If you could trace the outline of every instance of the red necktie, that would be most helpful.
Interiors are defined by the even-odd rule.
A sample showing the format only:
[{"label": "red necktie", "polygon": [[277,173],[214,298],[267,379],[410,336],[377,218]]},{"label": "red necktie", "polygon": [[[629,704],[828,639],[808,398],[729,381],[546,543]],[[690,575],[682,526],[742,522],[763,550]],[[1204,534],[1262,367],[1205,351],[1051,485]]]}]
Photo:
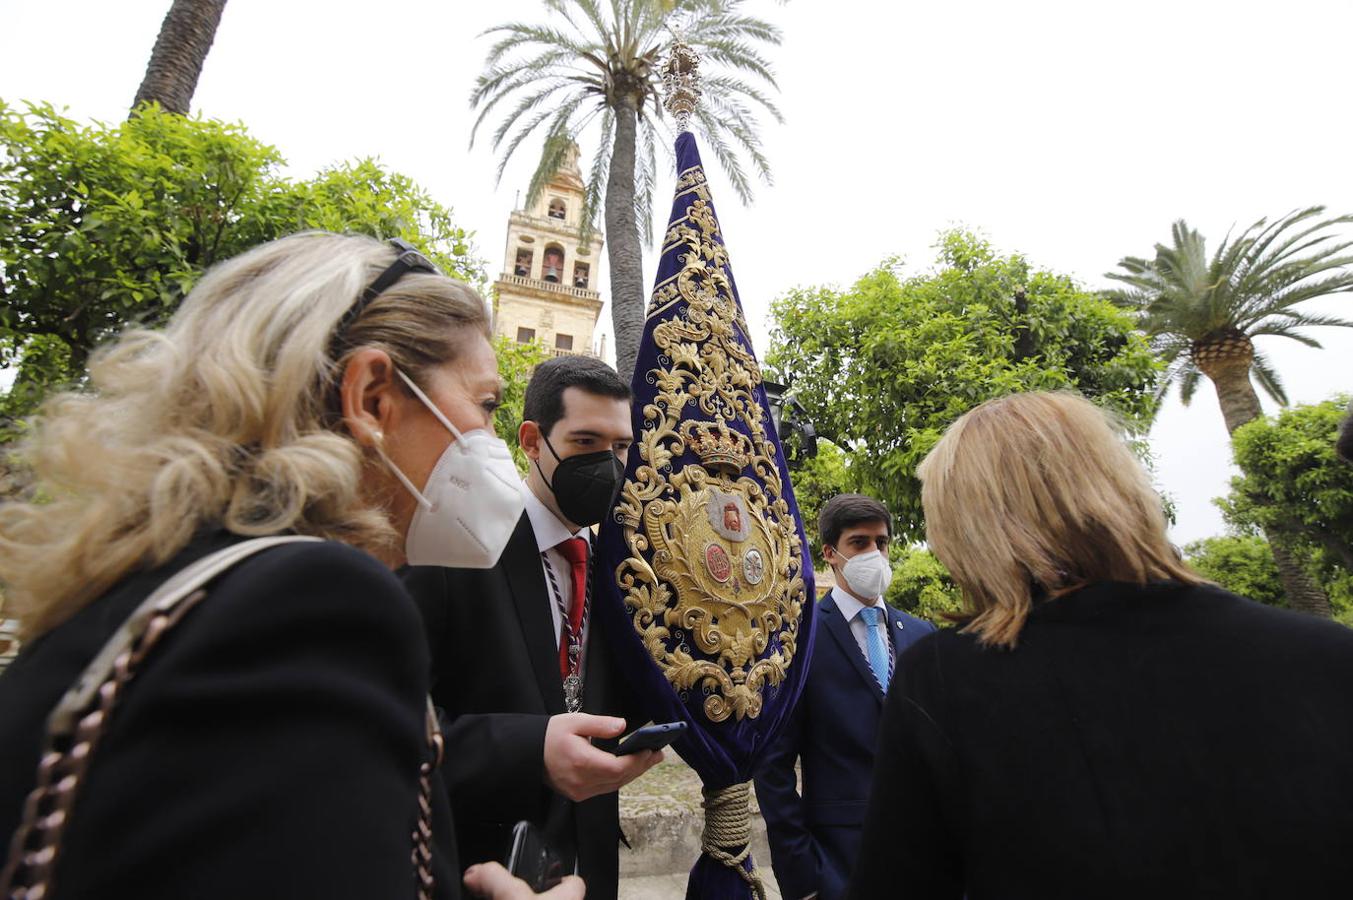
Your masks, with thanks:
[{"label": "red necktie", "polygon": [[[571,566],[572,600],[569,612],[569,623],[573,631],[581,639],[580,631],[586,596],[588,543],[584,538],[574,537],[559,544],[555,547]],[[570,671],[570,660],[568,650],[568,629],[561,629],[559,659],[561,677],[567,677]]]}]

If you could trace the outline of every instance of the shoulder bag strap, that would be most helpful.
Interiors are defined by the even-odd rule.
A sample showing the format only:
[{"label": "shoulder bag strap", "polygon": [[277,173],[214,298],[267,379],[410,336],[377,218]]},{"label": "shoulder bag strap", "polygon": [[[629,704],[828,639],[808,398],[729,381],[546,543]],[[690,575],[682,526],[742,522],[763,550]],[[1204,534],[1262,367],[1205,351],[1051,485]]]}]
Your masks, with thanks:
[{"label": "shoulder bag strap", "polygon": [[280,544],[321,540],[310,536],[284,535],[246,540],[209,555],[180,570],[146,598],[113,635],[49,715],[47,726],[47,744],[39,764],[35,788],[25,802],[22,820],[12,838],[8,860],[0,875],[0,897],[16,900],[35,900],[50,893],[52,876],[65,827],[92,756],[118,698],[149,651],[205,596],[205,585],[247,557]]},{"label": "shoulder bag strap", "polygon": [[48,721],[48,732],[53,736],[70,736],[79,715],[88,709],[100,687],[113,672],[117,659],[129,650],[147,631],[150,622],[157,616],[171,615],[179,605],[189,601],[193,594],[215,578],[245,559],[263,550],[286,543],[315,542],[321,538],[297,535],[281,535],[242,541],[200,559],[173,575],[139,605],[93,659],[50,714]]}]

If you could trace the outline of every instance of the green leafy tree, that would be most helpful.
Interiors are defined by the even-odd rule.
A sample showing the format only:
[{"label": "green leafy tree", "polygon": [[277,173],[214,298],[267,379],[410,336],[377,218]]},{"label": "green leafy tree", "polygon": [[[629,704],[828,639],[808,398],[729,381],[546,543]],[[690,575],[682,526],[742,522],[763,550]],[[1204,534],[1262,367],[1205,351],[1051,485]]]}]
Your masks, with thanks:
[{"label": "green leafy tree", "polygon": [[544,133],[544,148],[528,191],[528,203],[533,202],[574,145],[587,133],[598,146],[588,174],[582,222],[584,230],[592,227],[599,207],[604,210],[618,370],[625,376],[634,369],[647,294],[642,274],[642,242],[650,238],[653,188],[659,176],[656,146],[669,144],[661,98],[660,68],[675,31],[703,58],[702,98],[690,124],[718,160],[735,191],[745,202],[751,195],[751,181],[744,167],[744,157],[763,180],[769,181],[769,169],[758,134],[757,115],[781,116],[766,90],[776,87],[770,66],[757,45],[778,45],[782,37],[776,26],[742,13],[745,0],[613,0],[609,5],[590,0],[543,0],[544,9],[554,17],[552,24],[506,23],[487,32],[496,37],[470,99],[479,112],[475,131],[503,105],[491,144],[501,155],[500,178],[509,159],[531,134]]},{"label": "green leafy tree", "polygon": [[820,569],[825,566],[818,534],[818,517],[826,502],[838,494],[854,490],[854,480],[850,467],[850,455],[826,440],[819,441],[816,455],[803,460],[799,466],[790,470],[790,480],[815,565]]},{"label": "green leafy tree", "polygon": [[270,217],[271,228],[293,226],[290,230],[316,229],[344,233],[360,233],[385,238],[400,237],[418,246],[443,272],[466,281],[483,293],[487,284],[483,262],[474,252],[471,232],[456,225],[451,210],[437,202],[410,177],[386,169],[369,157],[328,167],[309,180],[283,183],[268,197],[262,211]]},{"label": "green leafy tree", "polygon": [[1244,474],[1231,480],[1231,494],[1221,505],[1229,522],[1238,526],[1280,531],[1297,537],[1312,548],[1324,550],[1345,569],[1353,572],[1353,466],[1337,457],[1334,448],[1348,399],[1341,397],[1320,404],[1302,405],[1283,410],[1274,418],[1260,417],[1236,430],[1233,440],[1236,461]]},{"label": "green leafy tree", "polygon": [[1298,560],[1309,560],[1319,581],[1328,584],[1353,571],[1353,466],[1339,459],[1333,450],[1348,398],[1339,398],[1318,404],[1297,406],[1283,411],[1275,418],[1261,417],[1237,429],[1232,440],[1237,464],[1244,474],[1232,479],[1230,495],[1219,503],[1228,522],[1233,527],[1286,535],[1288,549]]},{"label": "green leafy tree", "polygon": [[187,115],[208,52],[212,44],[227,0],[174,0],[163,21],[144,76],[132,106],[133,116],[143,104],[156,103],[166,111]]},{"label": "green leafy tree", "polygon": [[845,291],[827,287],[795,289],[773,302],[771,344],[766,366],[789,385],[819,432],[850,452],[853,487],[882,500],[894,513],[903,543],[923,538],[917,466],[954,419],[985,400],[1023,389],[1074,389],[1118,412],[1131,425],[1143,427],[1155,410],[1154,383],[1159,367],[1146,341],[1134,332],[1130,316],[1061,275],[1032,269],[1022,257],[997,255],[987,242],[964,230],[942,235],[937,270],[908,277],[897,262],[882,265]]},{"label": "green leafy tree", "polygon": [[536,365],[548,358],[550,353],[544,346],[536,342],[520,343],[499,335],[494,340],[494,349],[497,357],[499,373],[502,382],[503,400],[494,417],[495,432],[509,445],[519,471],[525,476],[528,469],[528,461],[517,442],[517,434],[523,419],[524,395],[530,376]]},{"label": "green leafy tree", "polygon": [[[1189,403],[1202,377],[1213,382],[1229,434],[1261,415],[1261,407],[1251,376],[1280,405],[1288,401],[1277,372],[1254,346],[1253,338],[1263,336],[1285,337],[1318,349],[1319,343],[1302,329],[1314,326],[1353,327],[1353,320],[1302,311],[1301,304],[1316,298],[1353,291],[1353,241],[1336,239],[1340,228],[1353,223],[1353,215],[1320,219],[1325,207],[1316,206],[1296,211],[1271,222],[1262,218],[1235,237],[1228,236],[1209,258],[1203,236],[1180,219],[1173,225],[1171,245],[1156,244],[1154,258],[1126,257],[1119,262],[1121,271],[1106,275],[1126,285],[1106,296],[1133,313],[1167,366],[1162,394],[1178,381],[1182,402]],[[1293,608],[1329,616],[1328,599],[1288,550],[1291,538],[1282,531],[1267,534]]]},{"label": "green leafy tree", "polygon": [[[1205,577],[1232,592],[1262,603],[1282,608],[1290,608],[1269,542],[1254,528],[1232,526],[1236,533],[1225,536],[1209,538],[1190,543],[1184,549],[1186,561]],[[1330,565],[1321,550],[1299,545],[1293,552],[1312,572],[1321,588],[1329,596],[1334,619],[1353,628],[1353,574],[1338,565]]]},{"label": "green leafy tree", "polygon": [[1258,534],[1251,533],[1208,538],[1190,543],[1184,547],[1185,560],[1203,576],[1230,591],[1268,605],[1286,607],[1287,600],[1281,586],[1278,570],[1267,540]]},{"label": "green leafy tree", "polygon": [[885,597],[886,602],[904,611],[939,625],[949,624],[948,616],[959,612],[961,608],[961,593],[948,571],[933,553],[921,546],[906,546],[899,543],[893,545],[890,554],[893,570],[893,578]]},{"label": "green leafy tree", "polygon": [[297,231],[317,228],[408,239],[450,273],[483,286],[483,267],[472,251],[468,233],[454,224],[452,215],[409,179],[368,160],[333,167],[304,182],[285,178],[279,152],[249,136],[242,126],[185,118],[150,107],[119,126],[80,125],[47,106],[29,106],[25,113],[0,103],[0,367],[19,367],[12,390],[0,400],[0,429],[31,411],[49,385],[79,381],[93,347],[132,324],[155,326],[166,320],[205,268],[259,243]]}]

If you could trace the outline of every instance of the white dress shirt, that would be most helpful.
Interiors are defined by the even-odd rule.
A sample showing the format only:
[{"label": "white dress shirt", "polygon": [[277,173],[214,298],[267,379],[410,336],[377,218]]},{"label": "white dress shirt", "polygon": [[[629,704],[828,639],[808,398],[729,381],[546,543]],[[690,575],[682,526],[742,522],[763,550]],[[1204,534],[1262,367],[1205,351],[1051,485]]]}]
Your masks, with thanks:
[{"label": "white dress shirt", "polygon": [[566,609],[571,609],[573,600],[572,567],[557,548],[559,544],[573,537],[579,537],[590,542],[590,529],[585,527],[574,533],[569,532],[566,525],[539,499],[529,487],[523,486],[526,501],[525,509],[530,521],[539,551],[545,554],[541,564],[546,584],[546,601],[550,612],[557,647],[561,637],[562,619],[553,592],[550,588],[550,572],[547,567],[552,568],[554,580]]},{"label": "white dress shirt", "polygon": [[878,607],[883,613],[876,627],[888,651],[890,674],[893,667],[895,652],[888,631],[890,624],[885,602],[881,597],[877,598],[870,604],[865,604],[838,586],[832,588],[831,594],[835,601],[839,610],[848,623],[852,634],[864,659],[868,663],[868,652],[867,648],[868,626],[859,613],[868,605]]}]

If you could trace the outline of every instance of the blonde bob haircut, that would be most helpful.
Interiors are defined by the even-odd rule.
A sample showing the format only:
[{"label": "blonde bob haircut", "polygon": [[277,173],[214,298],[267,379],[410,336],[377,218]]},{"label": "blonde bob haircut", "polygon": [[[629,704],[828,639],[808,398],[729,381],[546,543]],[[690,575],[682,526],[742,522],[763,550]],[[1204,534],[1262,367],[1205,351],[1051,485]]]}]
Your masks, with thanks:
[{"label": "blonde bob haircut", "polygon": [[919,466],[928,545],[949,570],[963,593],[965,630],[976,634],[982,644],[1014,648],[1037,594],[1056,599],[1097,581],[1143,583],[1164,578],[1196,585],[1205,581],[1181,562],[1167,535],[1161,502],[1147,474],[1104,412],[1082,397],[1069,393],[1034,392],[1010,395],[986,402],[957,419]]},{"label": "blonde bob haircut", "polygon": [[163,331],[133,330],[97,352],[90,361],[88,390],[56,395],[43,405],[22,454],[36,475],[36,501],[0,505],[0,576],[10,611],[28,638],[45,633],[134,571],[162,566],[198,535],[220,529],[248,537],[293,532],[346,542],[372,551],[391,546],[396,537],[386,514],[361,489],[364,452],[341,427],[337,385],[345,358],[357,348],[379,347],[416,382],[432,367],[454,361],[469,335],[489,335],[489,315],[479,295],[453,278],[410,272],[375,299],[340,337],[333,334],[341,317],[398,253],[390,245],[368,237],[305,232],[259,246],[206,272]]}]

